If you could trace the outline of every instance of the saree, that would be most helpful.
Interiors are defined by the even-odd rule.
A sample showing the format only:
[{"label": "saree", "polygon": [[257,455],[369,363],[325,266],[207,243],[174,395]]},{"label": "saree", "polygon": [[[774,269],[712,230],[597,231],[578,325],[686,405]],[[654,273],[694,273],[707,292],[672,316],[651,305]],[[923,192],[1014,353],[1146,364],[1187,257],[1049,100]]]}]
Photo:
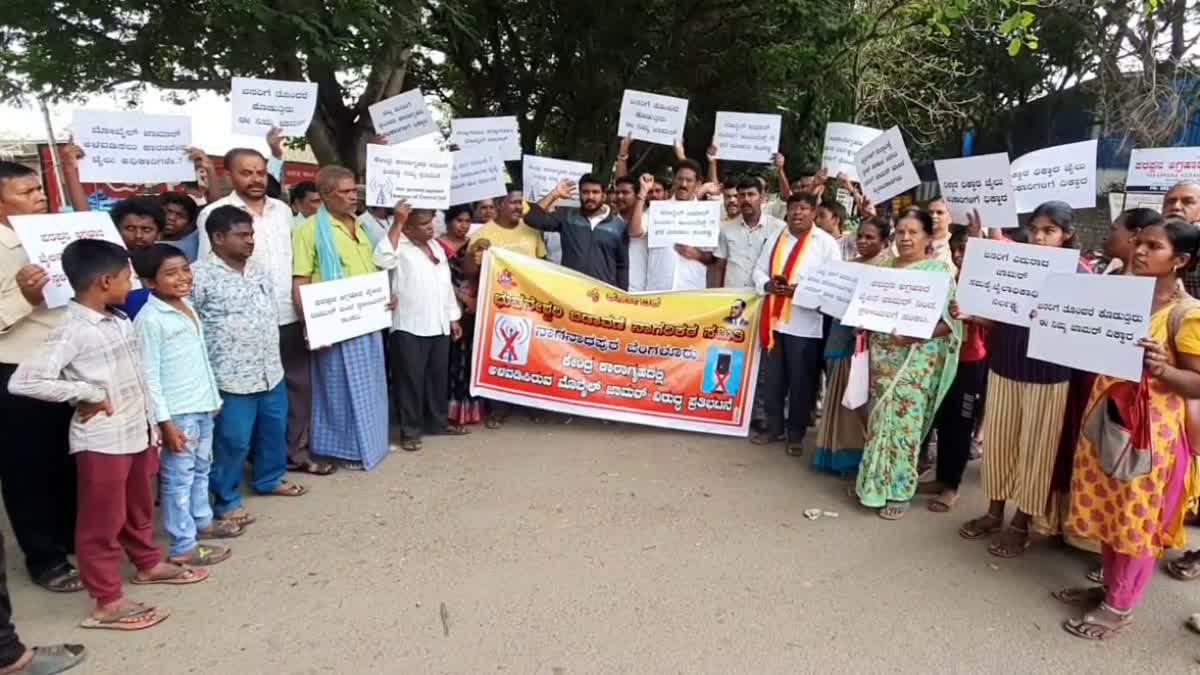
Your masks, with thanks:
[{"label": "saree", "polygon": [[[867,434],[857,480],[856,489],[860,502],[867,507],[882,508],[889,502],[908,502],[916,492],[918,480],[918,454],[942,400],[954,379],[963,337],[962,323],[950,317],[948,301],[941,318],[951,329],[948,335],[905,346],[898,345],[891,335],[872,333],[870,340],[870,368],[871,378]],[[934,258],[906,268],[914,270],[953,273],[949,265]],[[951,280],[950,297],[954,295],[954,284]]]},{"label": "saree", "polygon": [[[463,264],[470,247],[465,243],[456,249],[444,240],[438,239],[447,256],[453,286],[463,312],[460,322],[463,333],[461,340],[451,342],[449,364],[449,420],[456,425],[479,424],[483,418],[483,399],[471,396],[469,390],[473,349],[475,320],[474,307],[478,283],[466,276]],[[472,305],[467,307],[467,301]]]}]

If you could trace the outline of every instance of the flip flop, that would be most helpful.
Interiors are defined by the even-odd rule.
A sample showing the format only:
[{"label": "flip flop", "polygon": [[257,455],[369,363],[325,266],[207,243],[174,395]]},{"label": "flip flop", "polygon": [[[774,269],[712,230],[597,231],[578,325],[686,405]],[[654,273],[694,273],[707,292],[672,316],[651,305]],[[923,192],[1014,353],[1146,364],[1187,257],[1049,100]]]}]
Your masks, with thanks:
[{"label": "flip flop", "polygon": [[230,520],[213,520],[211,524],[207,530],[197,530],[197,540],[211,540],[235,538],[241,536],[245,531],[244,527]]},{"label": "flip flop", "polygon": [[1200,551],[1187,551],[1180,557],[1174,560],[1168,561],[1165,566],[1165,570],[1170,576],[1179,581],[1191,581],[1200,578]]},{"label": "flip flop", "polygon": [[407,452],[415,452],[421,450],[423,446],[422,442],[417,439],[403,439],[400,444],[401,449]]},{"label": "flip flop", "polygon": [[32,658],[22,670],[16,672],[26,675],[56,675],[77,666],[86,659],[87,653],[85,645],[73,644],[59,644],[55,645],[32,648]]},{"label": "flip flop", "polygon": [[168,562],[183,567],[204,567],[218,564],[228,559],[232,553],[231,549],[226,547],[202,545],[198,545],[188,556],[173,556],[168,558]]},{"label": "flip flop", "polygon": [[239,508],[225,514],[218,516],[214,522],[219,521],[230,522],[244,529],[249,525],[255,523],[257,518],[243,508]]},{"label": "flip flop", "polygon": [[960,497],[956,492],[952,498],[946,498],[943,494],[938,496],[929,502],[927,509],[932,512],[937,513],[948,513],[952,511]]},{"label": "flip flop", "polygon": [[[958,531],[959,534],[963,539],[974,540],[993,534],[1003,528],[1003,521],[990,515],[986,515],[971,520],[964,524]],[[990,526],[984,526],[989,522],[994,524]]]},{"label": "flip flop", "polygon": [[1108,591],[1102,586],[1095,586],[1091,587],[1076,587],[1063,589],[1051,593],[1052,597],[1065,604],[1072,606],[1090,609],[1096,609],[1105,599]]},{"label": "flip flop", "polygon": [[[1019,557],[1030,547],[1031,541],[1028,530],[1022,530],[1011,526],[999,534],[1001,541],[995,541],[990,544],[987,551],[992,555],[1000,558],[1011,559]],[[1004,537],[1014,538],[1023,534],[1024,540],[1016,543],[1015,547],[1009,547],[1005,541],[1003,541]]]},{"label": "flip flop", "polygon": [[885,520],[894,521],[900,520],[906,516],[910,509],[910,502],[893,502],[889,501],[885,507],[881,508],[878,512],[879,517]]},{"label": "flip flop", "polygon": [[136,631],[146,629],[165,621],[169,617],[169,613],[156,607],[144,605],[140,603],[134,603],[116,615],[103,619],[92,616],[85,618],[80,624],[80,628],[126,631]]},{"label": "flip flop", "polygon": [[203,568],[194,568],[183,566],[179,566],[179,573],[170,577],[158,579],[140,579],[136,574],[130,578],[130,583],[134,585],[188,585],[198,583],[206,580],[209,576],[208,570]]},{"label": "flip flop", "polygon": [[1062,627],[1070,634],[1084,639],[1096,641],[1105,641],[1118,635],[1126,629],[1133,623],[1131,619],[1125,619],[1114,625],[1103,624],[1095,621],[1092,613],[1087,613],[1080,619],[1069,619],[1063,622]]},{"label": "flip flop", "polygon": [[273,490],[265,495],[268,496],[297,497],[305,495],[308,490],[304,486],[284,480]]},{"label": "flip flop", "polygon": [[291,472],[303,473],[316,476],[327,476],[336,473],[337,467],[333,462],[322,462],[312,461],[305,463],[288,463],[287,470]]}]

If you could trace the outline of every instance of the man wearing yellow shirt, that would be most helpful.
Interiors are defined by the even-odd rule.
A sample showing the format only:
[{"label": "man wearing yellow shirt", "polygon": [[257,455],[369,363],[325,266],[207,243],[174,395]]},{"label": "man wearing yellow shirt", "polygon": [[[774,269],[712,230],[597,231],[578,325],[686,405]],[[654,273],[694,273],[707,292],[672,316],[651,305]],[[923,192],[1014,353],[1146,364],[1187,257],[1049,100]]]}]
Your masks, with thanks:
[{"label": "man wearing yellow shirt", "polygon": [[520,190],[510,185],[505,196],[497,201],[495,220],[486,224],[471,236],[470,245],[480,250],[493,246],[532,257],[545,258],[547,254],[546,245],[541,233],[523,222],[522,217],[524,205],[523,195]]},{"label": "man wearing yellow shirt", "polygon": [[[313,351],[311,447],[313,454],[343,460],[343,468],[355,470],[370,470],[388,454],[388,397],[383,344],[378,331]],[[373,260],[374,248],[366,234],[356,222],[357,188],[354,173],[340,166],[325,166],[318,172],[316,183],[323,202],[321,209],[293,232],[293,290],[296,307],[301,307],[299,288],[303,285],[374,273],[379,270]]]}]

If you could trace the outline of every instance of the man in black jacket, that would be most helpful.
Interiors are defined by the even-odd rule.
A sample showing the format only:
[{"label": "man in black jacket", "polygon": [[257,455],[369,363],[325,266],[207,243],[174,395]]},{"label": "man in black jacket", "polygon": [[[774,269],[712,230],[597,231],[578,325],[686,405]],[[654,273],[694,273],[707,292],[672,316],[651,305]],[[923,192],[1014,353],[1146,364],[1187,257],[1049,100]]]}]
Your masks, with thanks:
[{"label": "man in black jacket", "polygon": [[[628,238],[642,236],[642,217],[645,195],[653,185],[653,177],[646,175],[641,177],[641,193],[637,197],[628,223],[605,203],[604,183],[590,174],[584,174],[577,183],[565,179],[550,193],[537,203],[532,205],[525,219],[526,224],[544,232],[558,232],[562,239],[562,265],[624,290],[628,290]],[[558,200],[572,197],[577,191],[581,208],[561,207],[555,210],[554,205]]]}]

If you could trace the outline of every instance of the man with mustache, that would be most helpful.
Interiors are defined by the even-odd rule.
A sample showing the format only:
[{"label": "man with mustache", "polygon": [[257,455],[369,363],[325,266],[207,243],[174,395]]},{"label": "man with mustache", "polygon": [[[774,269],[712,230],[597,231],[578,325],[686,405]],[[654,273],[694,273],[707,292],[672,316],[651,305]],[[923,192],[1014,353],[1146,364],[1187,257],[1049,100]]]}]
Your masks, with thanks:
[{"label": "man with mustache", "polygon": [[[1200,227],[1200,180],[1184,180],[1173,186],[1164,197],[1162,213],[1165,218],[1177,218]],[[1183,284],[1188,293],[1194,297],[1200,297],[1200,272],[1195,267],[1183,276]],[[1200,562],[1196,567],[1196,573],[1200,576]],[[1200,561],[1200,551],[1196,558]]]},{"label": "man with mustache", "polygon": [[[563,265],[623,290],[628,290],[629,282],[628,244],[630,237],[642,237],[642,214],[644,199],[637,196],[628,223],[605,203],[604,184],[592,174],[586,174],[577,181],[564,180],[549,194],[532,206],[525,219],[528,225],[544,232],[556,232],[560,234],[563,248]],[[569,198],[578,192],[581,208],[555,207],[557,200]],[[644,174],[641,178],[642,193],[648,192],[653,184],[653,177]]]}]

